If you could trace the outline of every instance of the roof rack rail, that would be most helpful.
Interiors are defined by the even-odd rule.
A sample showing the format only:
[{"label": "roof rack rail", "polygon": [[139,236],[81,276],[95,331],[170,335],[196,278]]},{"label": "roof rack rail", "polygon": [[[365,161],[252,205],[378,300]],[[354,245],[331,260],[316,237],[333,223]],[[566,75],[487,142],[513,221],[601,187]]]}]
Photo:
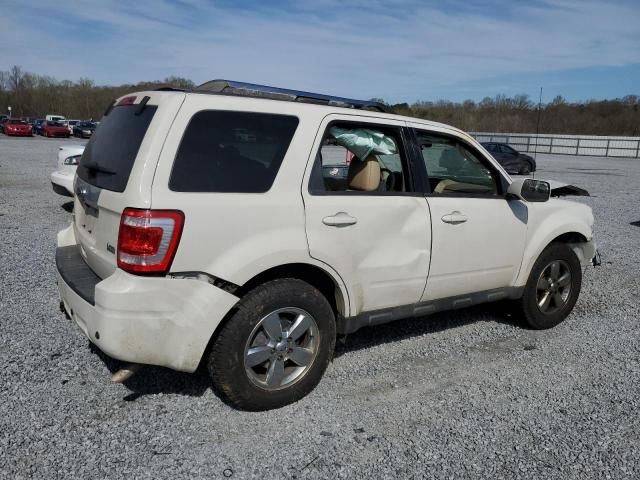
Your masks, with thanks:
[{"label": "roof rack rail", "polygon": [[195,92],[253,97],[287,101],[308,103],[358,109],[371,110],[376,110],[382,112],[391,113],[391,109],[379,102],[351,99],[327,95],[254,84],[220,79],[216,79],[204,83],[192,90]]}]

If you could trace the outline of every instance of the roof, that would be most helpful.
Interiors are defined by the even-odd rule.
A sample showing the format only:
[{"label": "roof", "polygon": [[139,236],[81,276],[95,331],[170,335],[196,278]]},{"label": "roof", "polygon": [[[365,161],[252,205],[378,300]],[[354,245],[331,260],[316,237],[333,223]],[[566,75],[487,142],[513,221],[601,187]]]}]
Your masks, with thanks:
[{"label": "roof", "polygon": [[[204,83],[190,91],[196,93],[207,93],[258,98],[314,104],[383,112],[388,113],[392,113],[389,107],[379,102],[353,99],[322,94],[248,83],[221,79],[216,79]],[[170,88],[162,88],[158,90],[179,90]]]},{"label": "roof", "polygon": [[390,107],[380,102],[352,99],[302,91],[221,79],[206,82],[193,89],[183,89],[168,87],[161,87],[155,91],[179,92],[203,94],[209,94],[294,102],[324,106],[361,110],[364,115],[367,111],[370,115],[378,112],[383,113],[386,118],[416,123],[431,127],[443,128],[448,130],[457,132],[471,138],[469,134],[453,126],[416,117],[410,117],[396,114]]}]

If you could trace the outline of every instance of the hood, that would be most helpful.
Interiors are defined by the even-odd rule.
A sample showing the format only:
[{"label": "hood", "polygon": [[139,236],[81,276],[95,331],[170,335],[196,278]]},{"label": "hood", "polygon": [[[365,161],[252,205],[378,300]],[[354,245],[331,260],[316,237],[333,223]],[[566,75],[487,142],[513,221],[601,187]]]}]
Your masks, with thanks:
[{"label": "hood", "polygon": [[568,195],[577,196],[590,196],[589,192],[586,190],[576,186],[562,182],[553,180],[545,180],[550,184],[551,190],[551,196],[553,197],[570,196]]}]

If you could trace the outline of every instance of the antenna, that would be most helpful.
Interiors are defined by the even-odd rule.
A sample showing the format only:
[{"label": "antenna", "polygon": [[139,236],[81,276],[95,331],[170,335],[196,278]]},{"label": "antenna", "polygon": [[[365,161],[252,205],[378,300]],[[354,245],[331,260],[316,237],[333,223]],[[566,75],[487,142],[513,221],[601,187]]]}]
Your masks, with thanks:
[{"label": "antenna", "polygon": [[[534,152],[534,159],[535,160],[537,165],[537,154],[539,138],[539,130],[541,115],[541,104],[543,87],[540,87],[539,100],[538,107],[538,111],[536,127],[536,140]],[[534,170],[532,177],[535,178],[535,172]]]}]

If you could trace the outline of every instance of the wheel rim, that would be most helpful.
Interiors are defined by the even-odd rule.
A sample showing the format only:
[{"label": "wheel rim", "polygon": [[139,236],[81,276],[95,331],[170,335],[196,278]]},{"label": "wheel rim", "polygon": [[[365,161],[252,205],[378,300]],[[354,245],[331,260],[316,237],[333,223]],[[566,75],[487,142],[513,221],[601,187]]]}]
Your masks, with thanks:
[{"label": "wheel rim", "polygon": [[320,338],[317,324],[314,318],[306,311],[295,307],[286,307],[271,312],[260,320],[251,333],[245,347],[244,358],[245,370],[251,382],[263,389],[272,391],[289,387],[303,378],[312,366],[317,355]]},{"label": "wheel rim", "polygon": [[538,280],[536,295],[537,305],[540,311],[545,314],[552,314],[563,308],[567,303],[571,290],[571,273],[569,265],[564,260],[554,260],[547,265],[542,271]]},{"label": "wheel rim", "polygon": [[521,169],[521,174],[525,175],[529,174],[531,170],[529,166],[530,165],[524,165]]}]

